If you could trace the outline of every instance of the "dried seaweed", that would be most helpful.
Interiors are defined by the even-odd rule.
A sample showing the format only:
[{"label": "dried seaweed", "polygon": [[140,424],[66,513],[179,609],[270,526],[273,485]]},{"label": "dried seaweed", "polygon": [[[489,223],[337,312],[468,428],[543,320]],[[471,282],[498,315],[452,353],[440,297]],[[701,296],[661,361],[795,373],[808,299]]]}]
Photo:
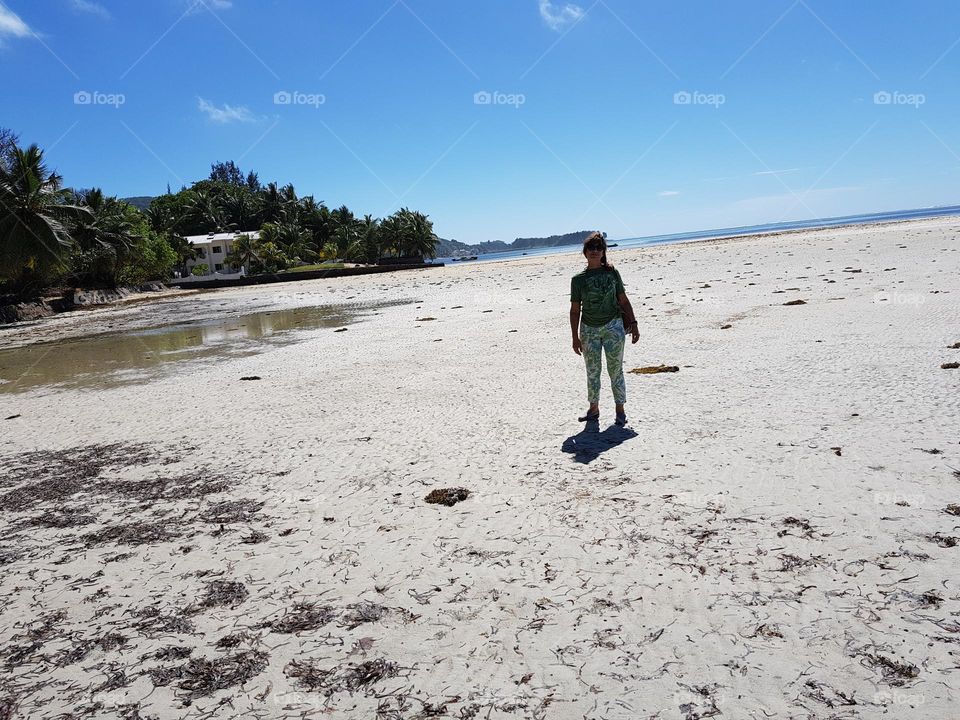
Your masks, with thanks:
[{"label": "dried seaweed", "polygon": [[365,623],[376,622],[380,620],[389,612],[389,608],[373,603],[363,603],[348,605],[347,610],[340,620],[340,625],[350,630],[354,629]]},{"label": "dried seaweed", "polygon": [[158,634],[176,633],[181,634],[191,634],[195,632],[195,627],[185,613],[162,613],[157,607],[146,607],[136,613],[140,620],[133,626],[139,631],[149,637]]},{"label": "dried seaweed", "polygon": [[153,657],[158,660],[162,661],[177,660],[184,659],[190,656],[193,652],[193,648],[186,646],[167,646],[155,652]]},{"label": "dried seaweed", "polygon": [[198,612],[203,609],[224,606],[234,608],[243,603],[250,594],[243,582],[224,580],[215,580],[207,584],[205,595],[196,606],[191,607],[190,612]]},{"label": "dried seaweed", "polygon": [[288,677],[293,678],[297,681],[296,685],[304,690],[311,691],[323,690],[327,687],[329,678],[334,674],[335,670],[325,670],[318,667],[316,661],[308,660],[292,660],[284,669],[284,674]]},{"label": "dried seaweed", "polygon": [[89,547],[113,542],[119,545],[125,545],[136,546],[170,541],[178,537],[177,526],[169,522],[157,523],[138,521],[126,524],[107,526],[97,531],[81,536],[81,540]]},{"label": "dried seaweed", "polygon": [[440,488],[432,490],[424,499],[427,504],[441,504],[445,506],[452,506],[468,498],[470,494],[470,490],[460,487],[455,488]]},{"label": "dried seaweed", "polygon": [[180,680],[178,687],[194,697],[208,696],[221,689],[242,685],[265,670],[268,665],[269,654],[258,650],[249,650],[232,655],[215,658],[211,660],[201,658],[193,659],[181,668]]},{"label": "dried seaweed", "polygon": [[679,372],[680,367],[669,365],[659,365],[655,366],[648,366],[630,369],[628,372],[634,374],[648,374],[671,373]]},{"label": "dried seaweed", "polygon": [[200,519],[208,523],[225,525],[235,523],[248,522],[261,510],[265,503],[248,498],[236,500],[228,500],[215,503],[200,514]]},{"label": "dried seaweed", "polygon": [[865,664],[875,670],[879,670],[886,682],[893,686],[901,686],[905,684],[907,680],[915,678],[919,675],[919,669],[914,665],[906,662],[902,662],[877,654],[864,654]]},{"label": "dried seaweed", "polygon": [[278,619],[264,622],[256,627],[269,629],[274,633],[291,634],[316,629],[325,625],[332,621],[336,614],[333,608],[307,602],[294,605],[292,610]]}]

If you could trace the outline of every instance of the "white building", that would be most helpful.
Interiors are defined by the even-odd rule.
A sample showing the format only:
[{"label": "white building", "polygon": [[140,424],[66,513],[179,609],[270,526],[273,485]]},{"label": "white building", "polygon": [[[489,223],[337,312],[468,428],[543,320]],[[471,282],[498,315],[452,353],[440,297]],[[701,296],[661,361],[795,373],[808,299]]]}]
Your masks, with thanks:
[{"label": "white building", "polygon": [[[244,277],[250,268],[230,266],[225,259],[232,249],[234,240],[241,235],[247,235],[254,239],[259,238],[259,231],[244,231],[242,232],[210,233],[206,235],[189,236],[185,238],[197,251],[197,257],[186,262],[187,275],[182,279],[187,280],[192,278],[204,280]],[[193,269],[200,265],[206,265],[207,269],[204,274],[197,275],[193,274]]]}]

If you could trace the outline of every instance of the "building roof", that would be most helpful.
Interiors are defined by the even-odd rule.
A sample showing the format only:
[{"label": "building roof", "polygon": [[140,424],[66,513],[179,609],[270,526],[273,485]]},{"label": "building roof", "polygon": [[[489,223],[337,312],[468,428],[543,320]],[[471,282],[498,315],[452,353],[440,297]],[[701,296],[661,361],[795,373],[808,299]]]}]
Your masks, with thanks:
[{"label": "building roof", "polygon": [[247,235],[254,239],[259,238],[259,230],[251,231],[215,233],[211,233],[204,235],[186,236],[186,241],[193,245],[209,244],[234,240],[241,235]]}]

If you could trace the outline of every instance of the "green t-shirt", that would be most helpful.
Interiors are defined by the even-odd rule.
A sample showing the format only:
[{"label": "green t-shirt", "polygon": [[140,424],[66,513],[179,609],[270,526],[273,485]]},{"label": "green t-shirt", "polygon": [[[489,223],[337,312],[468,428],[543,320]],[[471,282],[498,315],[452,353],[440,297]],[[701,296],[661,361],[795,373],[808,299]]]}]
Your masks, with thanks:
[{"label": "green t-shirt", "polygon": [[609,270],[599,268],[591,270],[585,270],[573,277],[571,281],[571,302],[581,302],[581,318],[585,324],[596,327],[603,326],[621,314],[621,310],[617,300],[618,293],[625,291],[621,277],[616,269]]}]

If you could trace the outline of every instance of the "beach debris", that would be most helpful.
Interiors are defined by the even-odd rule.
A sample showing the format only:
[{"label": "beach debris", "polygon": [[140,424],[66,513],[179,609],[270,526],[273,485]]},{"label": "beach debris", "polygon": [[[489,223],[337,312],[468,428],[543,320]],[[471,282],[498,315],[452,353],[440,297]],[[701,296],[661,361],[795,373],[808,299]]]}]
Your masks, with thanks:
[{"label": "beach debris", "polygon": [[732,324],[728,324],[730,323],[722,325],[720,327],[721,330],[729,329],[733,327]]},{"label": "beach debris", "polygon": [[163,635],[171,633],[186,634],[192,634],[196,631],[194,625],[184,613],[162,613],[159,608],[151,606],[142,609],[133,614],[141,619],[132,627],[148,637],[155,635]]},{"label": "beach debris", "polygon": [[960,362],[947,362],[940,365],[941,369],[960,369]]},{"label": "beach debris", "polygon": [[339,624],[349,630],[355,629],[361,625],[367,623],[376,622],[382,619],[390,610],[386,607],[375,603],[365,602],[349,605],[347,607],[347,611],[341,618]]},{"label": "beach debris", "polygon": [[158,523],[144,522],[135,522],[127,524],[107,526],[98,531],[81,536],[81,540],[89,547],[111,542],[121,545],[135,546],[170,541],[177,536],[174,531],[177,526],[169,522]]},{"label": "beach debris", "polygon": [[805,300],[801,299],[796,299],[783,303],[784,306],[790,306],[803,305],[807,304]]},{"label": "beach debris", "polygon": [[927,449],[917,447],[919,448],[913,448],[920,450],[925,453],[933,455],[938,455],[943,454],[943,451],[937,448]]},{"label": "beach debris", "polygon": [[816,532],[806,519],[802,519],[790,516],[783,519],[782,524],[788,528],[778,531],[777,536],[782,537],[789,534],[791,528],[797,529],[801,531],[804,538],[812,538]]},{"label": "beach debris", "polygon": [[257,650],[250,650],[231,655],[210,660],[203,658],[195,658],[179,669],[179,688],[187,692],[193,697],[201,697],[208,696],[219,690],[243,684],[267,669],[269,656],[264,652]]},{"label": "beach debris", "polygon": [[255,381],[263,379],[259,376],[253,375],[251,376],[244,376],[240,377],[241,382],[242,381]]},{"label": "beach debris", "polygon": [[265,503],[248,498],[224,501],[215,503],[205,511],[200,514],[200,519],[211,524],[225,524],[247,522],[262,509]]},{"label": "beach debris", "polygon": [[348,330],[348,328],[345,327],[334,330],[334,332],[338,333],[340,332],[344,332]]},{"label": "beach debris", "polygon": [[6,420],[10,420],[15,419],[21,417],[21,414],[13,414],[15,415],[11,415],[4,418]]},{"label": "beach debris", "polygon": [[420,322],[429,321],[433,321],[437,319],[434,317],[426,316],[428,317],[416,318],[416,321]]},{"label": "beach debris", "polygon": [[831,447],[830,450],[837,456],[842,456],[842,448],[838,446],[834,446],[836,447]]},{"label": "beach debris", "polygon": [[303,631],[314,630],[327,624],[333,620],[336,614],[333,608],[328,606],[321,606],[311,602],[302,602],[294,605],[291,610],[278,619],[263,622],[255,627],[264,628],[276,633],[287,634],[295,634]]},{"label": "beach debris", "polygon": [[631,369],[628,373],[639,374],[675,373],[680,371],[678,366],[664,365],[658,365],[656,366],[649,366]]},{"label": "beach debris", "polygon": [[470,494],[470,490],[460,487],[454,488],[440,488],[432,490],[424,499],[427,504],[441,504],[450,507],[468,498]]},{"label": "beach debris", "polygon": [[915,678],[919,675],[919,669],[913,664],[892,659],[879,654],[869,654],[864,654],[862,664],[874,670],[879,670],[885,681],[892,686],[903,686],[907,680]]},{"label": "beach debris", "polygon": [[944,512],[956,516],[960,516],[960,504],[949,504],[945,509],[944,507]]},{"label": "beach debris", "polygon": [[783,638],[784,636],[778,625],[764,623],[757,627],[754,633],[753,637],[760,636],[766,638]]},{"label": "beach debris", "polygon": [[958,543],[958,538],[951,536],[942,535],[938,532],[935,533],[924,537],[930,542],[935,543],[942,548],[950,548],[955,547]]},{"label": "beach debris", "polygon": [[400,672],[397,663],[381,658],[341,668],[322,669],[316,660],[293,660],[284,669],[284,674],[297,680],[300,687],[306,690],[321,692],[328,697],[336,693],[346,691],[351,693],[383,680],[397,676]]},{"label": "beach debris", "polygon": [[261,531],[257,530],[252,530],[250,535],[244,536],[240,538],[240,542],[244,544],[259,544],[269,539],[269,536]]},{"label": "beach debris", "polygon": [[160,649],[155,652],[153,658],[161,661],[178,660],[184,659],[190,656],[193,652],[193,648],[186,646],[172,646],[172,645]]},{"label": "beach debris", "polygon": [[205,609],[216,607],[226,607],[235,608],[244,602],[250,594],[243,582],[227,580],[215,580],[207,584],[205,596],[191,610],[195,612]]},{"label": "beach debris", "polygon": [[[960,342],[957,342],[947,346],[947,349],[960,349]],[[11,416],[14,417],[19,417],[19,415],[15,416]],[[10,419],[12,418],[8,418],[6,419]]]}]

